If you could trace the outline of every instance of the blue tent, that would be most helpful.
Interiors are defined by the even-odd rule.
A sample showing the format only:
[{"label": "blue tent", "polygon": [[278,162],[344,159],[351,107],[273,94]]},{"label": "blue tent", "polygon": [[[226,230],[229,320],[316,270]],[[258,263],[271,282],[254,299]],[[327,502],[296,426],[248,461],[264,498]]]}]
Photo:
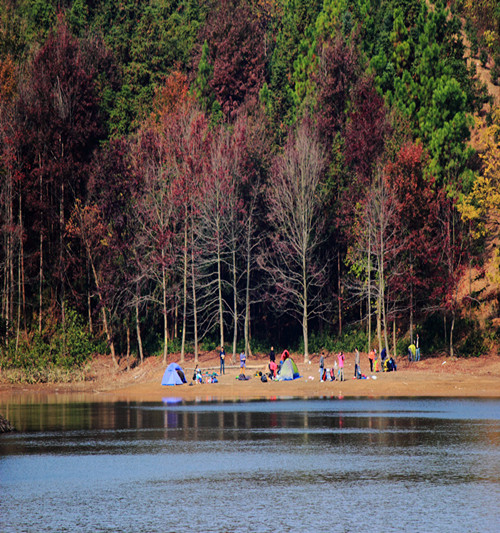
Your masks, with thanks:
[{"label": "blue tent", "polygon": [[162,385],[180,385],[187,382],[183,369],[176,363],[171,363],[166,369],[163,376],[162,381]]}]

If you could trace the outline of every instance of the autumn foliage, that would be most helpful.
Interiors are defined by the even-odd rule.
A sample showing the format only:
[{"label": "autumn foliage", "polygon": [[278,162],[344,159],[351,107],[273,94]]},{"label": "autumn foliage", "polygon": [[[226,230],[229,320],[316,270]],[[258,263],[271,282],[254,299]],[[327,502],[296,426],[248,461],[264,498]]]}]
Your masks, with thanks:
[{"label": "autumn foliage", "polygon": [[[498,241],[499,121],[495,107],[484,107],[484,138],[475,151],[469,144],[474,115],[490,100],[465,59],[460,20],[440,2],[431,7],[424,0],[367,2],[363,0],[312,2],[229,0],[202,2],[105,2],[89,3],[85,13],[71,0],[42,16],[35,6],[13,2],[1,13],[0,48],[0,315],[1,365],[9,365],[32,341],[48,343],[76,312],[87,330],[117,360],[121,354],[162,355],[165,362],[173,351],[197,359],[201,349],[232,345],[228,352],[266,350],[269,343],[302,350],[305,356],[356,334],[360,350],[376,344],[401,354],[417,330],[427,337],[427,349],[470,355],[482,353],[497,342],[475,323],[474,306],[481,306],[481,295],[464,288],[464,272],[475,265],[483,280],[498,279],[497,272],[482,272],[483,254]],[[493,57],[497,40],[487,19],[493,4],[461,2]],[[477,331],[484,344],[473,343],[468,330]]]}]

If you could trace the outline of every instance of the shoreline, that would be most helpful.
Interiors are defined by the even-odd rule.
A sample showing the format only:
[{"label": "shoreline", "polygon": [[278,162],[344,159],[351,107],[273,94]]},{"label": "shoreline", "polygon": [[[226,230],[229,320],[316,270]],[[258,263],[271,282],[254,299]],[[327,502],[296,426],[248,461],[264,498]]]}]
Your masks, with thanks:
[{"label": "shoreline", "polygon": [[[33,385],[0,383],[0,404],[17,403],[85,401],[106,402],[156,402],[173,403],[179,401],[198,402],[270,400],[293,398],[311,399],[324,398],[438,398],[436,397],[500,399],[500,357],[492,356],[470,359],[429,358],[416,363],[409,363],[400,357],[397,372],[367,374],[369,379],[353,380],[354,360],[352,354],[347,354],[345,373],[346,381],[321,382],[319,378],[318,363],[314,358],[311,364],[297,363],[301,377],[293,381],[262,383],[255,373],[265,370],[268,361],[266,356],[252,358],[244,374],[251,378],[247,381],[236,380],[240,370],[237,365],[226,366],[226,375],[219,376],[219,383],[190,384],[194,366],[191,361],[183,366],[188,383],[176,386],[161,386],[161,380],[165,368],[158,358],[150,358],[140,365],[130,370],[113,371],[107,358],[100,358],[95,365],[106,368],[95,368],[96,380],[72,383],[37,384]],[[199,364],[203,370],[218,370],[218,357],[208,353]],[[333,365],[333,354],[326,359],[326,367]]]}]

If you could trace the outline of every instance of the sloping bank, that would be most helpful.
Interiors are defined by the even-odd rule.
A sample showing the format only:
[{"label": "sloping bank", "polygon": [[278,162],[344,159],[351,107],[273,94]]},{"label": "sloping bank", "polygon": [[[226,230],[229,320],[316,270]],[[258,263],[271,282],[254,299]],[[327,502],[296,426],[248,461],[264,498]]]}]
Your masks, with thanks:
[{"label": "sloping bank", "polygon": [[11,431],[15,431],[15,429],[10,423],[7,419],[5,419],[0,413],[0,433],[10,432]]}]

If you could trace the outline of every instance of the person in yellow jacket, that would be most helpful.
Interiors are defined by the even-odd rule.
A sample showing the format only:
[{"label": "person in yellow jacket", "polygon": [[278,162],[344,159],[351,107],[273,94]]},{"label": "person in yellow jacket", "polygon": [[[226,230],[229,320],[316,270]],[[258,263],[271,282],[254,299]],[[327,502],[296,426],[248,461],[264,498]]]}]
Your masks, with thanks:
[{"label": "person in yellow jacket", "polygon": [[412,342],[408,348],[408,358],[409,362],[411,362],[415,360],[416,352],[416,347],[414,343]]}]

